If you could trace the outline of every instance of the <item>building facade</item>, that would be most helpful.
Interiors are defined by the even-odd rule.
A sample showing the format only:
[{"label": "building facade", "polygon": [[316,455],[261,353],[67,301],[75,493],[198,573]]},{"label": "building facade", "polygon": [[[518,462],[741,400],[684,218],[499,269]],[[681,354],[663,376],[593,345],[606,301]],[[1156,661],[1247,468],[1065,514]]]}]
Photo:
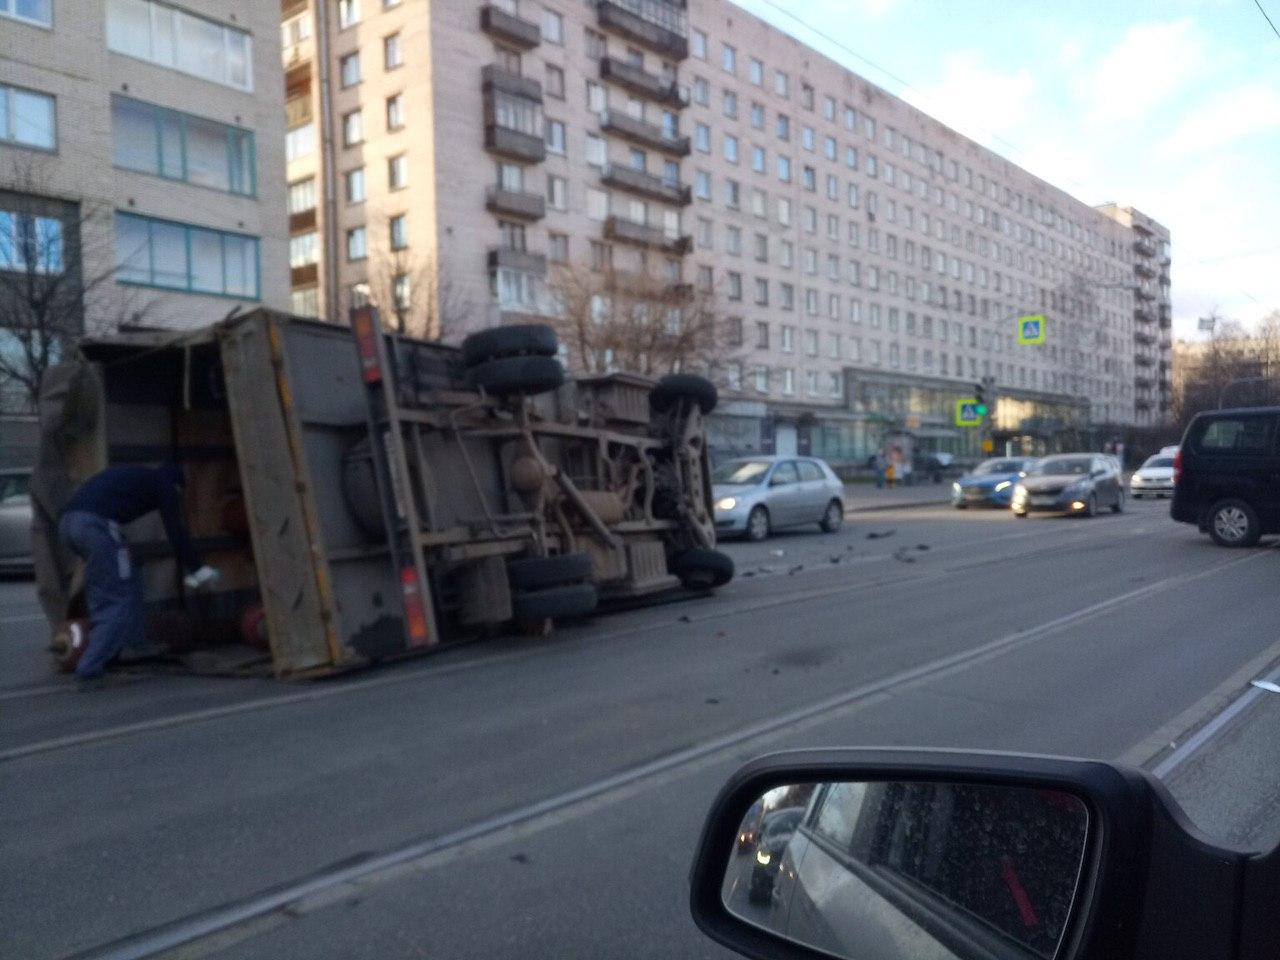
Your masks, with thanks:
[{"label": "building facade", "polygon": [[[0,327],[0,348],[10,360],[22,349],[16,328],[25,316],[56,324],[67,338],[131,323],[178,329],[211,324],[234,310],[260,305],[288,309],[287,224],[284,207],[283,98],[278,46],[279,10],[253,0],[222,0],[216,5],[135,0],[0,0],[0,297],[8,297]],[[28,279],[36,289],[56,291],[56,310],[22,300]],[[26,391],[9,377],[5,396],[10,410],[27,402]]]},{"label": "building facade", "polygon": [[[403,304],[425,285],[446,335],[555,310],[547,279],[561,269],[641,271],[711,292],[728,337],[718,370],[727,389],[713,440],[719,452],[798,449],[846,461],[862,460],[890,434],[909,435],[917,446],[976,455],[979,431],[955,427],[955,404],[986,380],[998,440],[1036,450],[1071,429],[1093,423],[1132,424],[1155,393],[1138,394],[1136,226],[1072,198],[725,0],[507,0],[486,4],[416,0],[341,0],[336,4],[286,3],[284,24],[294,309],[335,319],[382,288]],[[1044,315],[1044,342],[1020,344],[1017,319]]]},{"label": "building facade", "polygon": [[1098,209],[1132,230],[1134,297],[1133,361],[1134,365],[1134,422],[1144,427],[1167,422],[1172,414],[1174,389],[1171,288],[1170,283],[1171,247],[1169,230],[1145,214],[1131,207],[1105,204]]}]

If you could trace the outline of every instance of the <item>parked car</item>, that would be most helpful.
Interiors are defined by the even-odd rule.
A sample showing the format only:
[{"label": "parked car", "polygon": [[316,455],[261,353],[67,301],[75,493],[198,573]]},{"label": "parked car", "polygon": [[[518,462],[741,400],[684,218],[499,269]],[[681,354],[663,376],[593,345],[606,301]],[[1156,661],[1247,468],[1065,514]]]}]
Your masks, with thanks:
[{"label": "parked car", "polygon": [[1263,534],[1280,533],[1280,407],[1215,410],[1197,415],[1188,426],[1174,461],[1174,483],[1171,516],[1178,521],[1195,524],[1221,546],[1253,546]]},{"label": "parked car", "polygon": [[1130,495],[1137,500],[1145,496],[1171,496],[1173,492],[1173,475],[1174,459],[1172,455],[1156,454],[1146,460],[1130,479]]},{"label": "parked car", "polygon": [[1001,457],[984,460],[952,484],[952,503],[958,510],[973,505],[984,505],[1008,507],[1011,501],[1014,487],[1035,462],[1034,458]]},{"label": "parked car", "polygon": [[29,491],[30,471],[23,469],[0,470],[0,574],[29,574],[33,572],[32,546],[32,503]]},{"label": "parked car", "polygon": [[1106,506],[1116,513],[1123,511],[1124,493],[1121,475],[1114,457],[1090,453],[1052,455],[1039,460],[1015,487],[1010,507],[1016,517],[1024,517],[1030,512],[1046,512],[1092,516]]},{"label": "parked car", "polygon": [[835,532],[842,525],[844,513],[842,483],[828,464],[815,458],[772,456],[762,456],[725,461],[713,470],[712,476],[716,534],[723,536],[742,535],[753,541],[763,540],[774,530],[816,523],[826,532]]}]

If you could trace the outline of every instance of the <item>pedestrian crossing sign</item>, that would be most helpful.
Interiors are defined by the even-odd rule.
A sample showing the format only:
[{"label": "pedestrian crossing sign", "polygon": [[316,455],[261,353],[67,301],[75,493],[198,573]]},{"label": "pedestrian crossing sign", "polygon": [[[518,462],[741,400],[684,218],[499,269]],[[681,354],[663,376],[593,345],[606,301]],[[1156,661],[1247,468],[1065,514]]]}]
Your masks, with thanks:
[{"label": "pedestrian crossing sign", "polygon": [[1045,315],[1025,315],[1018,317],[1018,342],[1023,345],[1038,344],[1045,342]]},{"label": "pedestrian crossing sign", "polygon": [[982,422],[982,414],[979,410],[979,401],[975,398],[968,398],[956,400],[955,424],[960,427],[980,426]]}]

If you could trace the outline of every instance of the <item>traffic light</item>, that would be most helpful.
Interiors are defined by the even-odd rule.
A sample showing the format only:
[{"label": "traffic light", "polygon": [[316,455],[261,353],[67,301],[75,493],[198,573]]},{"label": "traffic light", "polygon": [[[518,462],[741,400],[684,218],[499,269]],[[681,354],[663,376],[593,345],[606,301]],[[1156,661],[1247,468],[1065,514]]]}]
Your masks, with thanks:
[{"label": "traffic light", "polygon": [[980,381],[974,385],[974,397],[976,401],[974,412],[980,417],[984,417],[988,414],[989,410],[985,395],[986,386],[985,381]]}]

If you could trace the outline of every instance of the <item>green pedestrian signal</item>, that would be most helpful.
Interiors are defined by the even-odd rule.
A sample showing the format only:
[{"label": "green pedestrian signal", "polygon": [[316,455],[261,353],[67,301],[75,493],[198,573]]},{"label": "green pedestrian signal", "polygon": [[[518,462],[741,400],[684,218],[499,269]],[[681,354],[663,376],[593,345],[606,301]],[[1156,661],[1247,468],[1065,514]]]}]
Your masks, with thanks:
[{"label": "green pedestrian signal", "polygon": [[990,410],[986,404],[980,403],[973,407],[975,415],[981,417],[986,416]]}]

